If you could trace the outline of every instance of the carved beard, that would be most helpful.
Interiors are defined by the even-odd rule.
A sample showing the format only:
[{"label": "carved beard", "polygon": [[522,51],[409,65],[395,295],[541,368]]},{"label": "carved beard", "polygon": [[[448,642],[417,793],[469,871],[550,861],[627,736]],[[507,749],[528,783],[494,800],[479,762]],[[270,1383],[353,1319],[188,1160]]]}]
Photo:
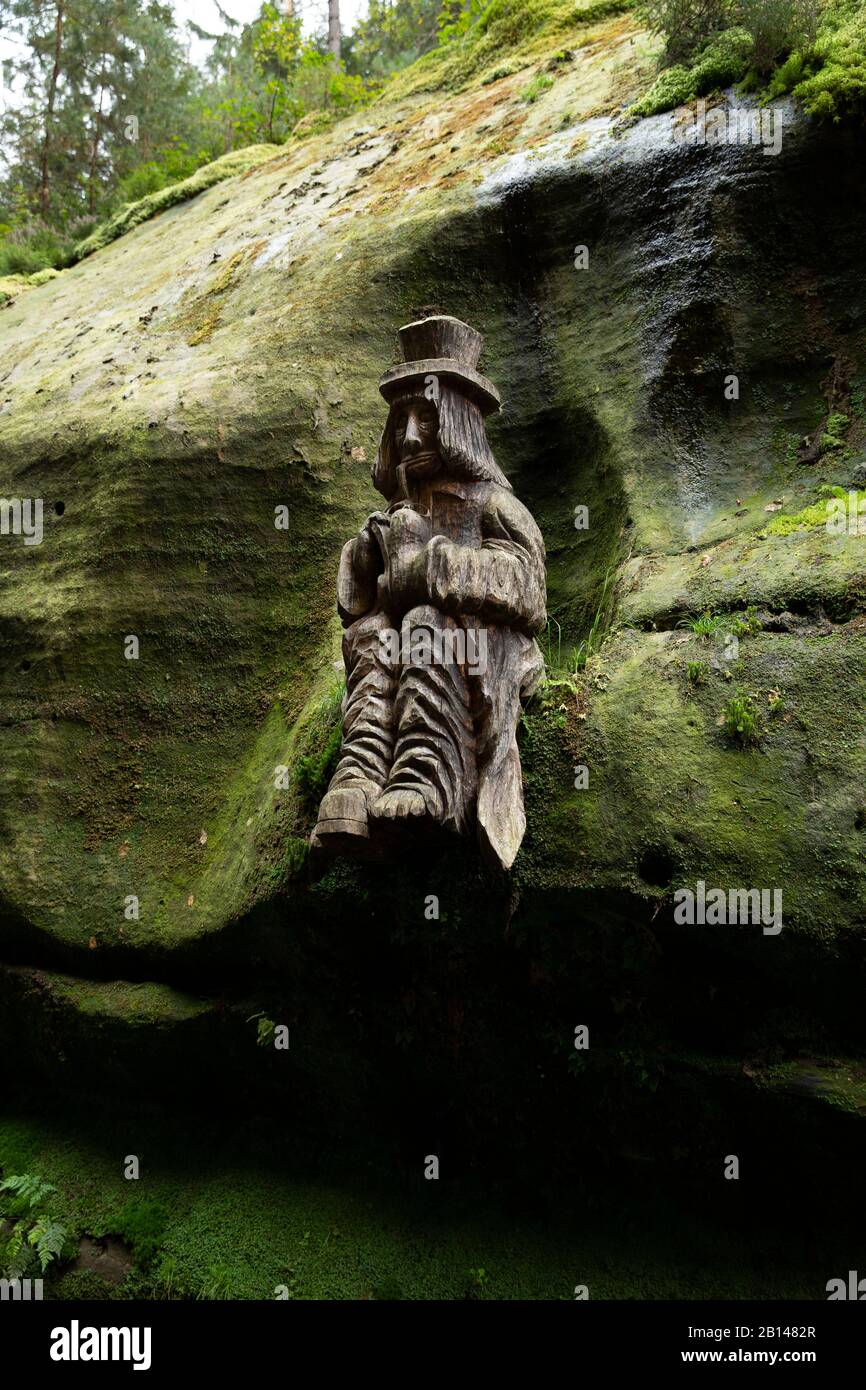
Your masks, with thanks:
[{"label": "carved beard", "polygon": [[408,495],[412,486],[431,478],[444,469],[444,463],[438,449],[433,449],[420,452],[414,452],[401,457],[401,461],[398,467],[398,478],[402,486],[402,491]]}]

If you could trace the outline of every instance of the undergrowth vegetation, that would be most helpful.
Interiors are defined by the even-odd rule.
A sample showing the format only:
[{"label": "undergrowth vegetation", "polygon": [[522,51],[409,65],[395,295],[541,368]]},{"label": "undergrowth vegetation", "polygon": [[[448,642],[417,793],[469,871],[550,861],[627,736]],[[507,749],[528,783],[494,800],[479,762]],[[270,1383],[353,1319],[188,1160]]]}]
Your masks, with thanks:
[{"label": "undergrowth vegetation", "polygon": [[71,1232],[44,1207],[57,1188],[34,1174],[16,1174],[7,1176],[0,1185],[0,1275],[12,1279],[27,1278],[34,1274],[44,1274],[51,1264],[61,1258],[69,1243]]},{"label": "undergrowth vegetation", "polygon": [[800,101],[808,115],[824,120],[862,120],[866,114],[866,4],[861,0],[640,0],[637,11],[653,32],[664,38],[663,70],[647,94],[632,109],[632,115],[645,116],[667,110],[736,83],[742,93],[752,93],[767,102],[791,95]]}]

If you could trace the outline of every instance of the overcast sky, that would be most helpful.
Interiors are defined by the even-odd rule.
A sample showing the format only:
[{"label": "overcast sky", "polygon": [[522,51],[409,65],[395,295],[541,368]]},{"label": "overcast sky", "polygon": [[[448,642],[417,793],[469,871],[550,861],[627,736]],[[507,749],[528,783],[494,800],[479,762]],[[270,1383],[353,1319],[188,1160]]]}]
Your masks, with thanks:
[{"label": "overcast sky", "polygon": [[[179,20],[190,18],[202,28],[212,32],[219,32],[224,28],[213,0],[171,0]],[[327,14],[327,0],[296,0],[296,10],[304,21],[305,30],[325,27]],[[261,0],[226,0],[220,5],[224,11],[242,23],[249,22],[257,16],[261,7]],[[361,14],[366,13],[367,0],[340,0],[341,21],[344,32],[350,31]],[[276,0],[278,8],[282,8],[281,0]]]}]

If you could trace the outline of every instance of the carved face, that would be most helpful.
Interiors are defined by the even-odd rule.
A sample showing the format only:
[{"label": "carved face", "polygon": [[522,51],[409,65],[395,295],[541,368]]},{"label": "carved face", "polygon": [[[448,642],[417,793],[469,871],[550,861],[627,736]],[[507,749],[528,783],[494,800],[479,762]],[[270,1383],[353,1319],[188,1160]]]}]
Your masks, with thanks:
[{"label": "carved face", "polygon": [[410,398],[395,405],[394,430],[394,439],[407,480],[416,480],[434,475],[441,467],[442,461],[438,446],[438,413],[434,404],[425,398]]}]

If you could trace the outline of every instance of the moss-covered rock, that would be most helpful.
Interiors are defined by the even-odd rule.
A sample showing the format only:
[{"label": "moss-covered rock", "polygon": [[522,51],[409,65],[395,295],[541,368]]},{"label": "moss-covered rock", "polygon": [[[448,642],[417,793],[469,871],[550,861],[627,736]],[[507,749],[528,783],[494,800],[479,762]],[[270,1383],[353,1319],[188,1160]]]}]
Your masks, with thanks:
[{"label": "moss-covered rock", "polygon": [[[862,484],[866,358],[862,148],[847,131],[786,124],[783,149],[681,146],[664,114],[623,129],[621,117],[653,77],[644,32],[618,5],[543,8],[544,23],[515,34],[509,69],[497,53],[516,6],[491,5],[474,41],[427,58],[365,112],[252,159],[243,172],[117,227],[117,239],[2,310],[0,495],[44,499],[43,543],[0,537],[0,825],[0,955],[10,1035],[27,1037],[26,1073],[34,1086],[142,1085],[154,1095],[245,1093],[376,1164],[411,1163],[442,1133],[467,1170],[486,1171],[508,1134],[509,1169],[531,1188],[540,1166],[574,1177],[574,1115],[598,1117],[597,1162],[681,1163],[706,1175],[731,1116],[746,1115],[820,1154],[823,1131],[785,1096],[740,1079],[727,1110],[728,1083],[746,1058],[856,1057],[862,1050],[864,550],[859,532],[812,524],[828,499]],[[384,413],[375,383],[395,352],[395,328],[430,307],[461,316],[485,332],[485,366],[506,400],[490,434],[497,456],[541,524],[548,551],[550,681],[526,716],[521,736],[529,830],[510,881],[488,880],[469,845],[423,865],[310,867],[305,840],[337,746],[339,632],[332,591],[340,548],[377,502],[368,475]],[[672,893],[701,879],[714,887],[783,888],[784,931],[677,926]],[[285,1021],[296,1040],[287,1064],[256,1042],[258,1021]],[[755,741],[737,741],[725,712],[736,697],[756,713]],[[575,1063],[574,1025],[584,1019],[599,1038],[592,1066]],[[845,1140],[861,1117],[845,1110]]]},{"label": "moss-covered rock", "polygon": [[278,147],[265,144],[248,146],[230,152],[200,168],[191,175],[124,206],[108,221],[98,227],[86,238],[75,246],[75,260],[82,260],[152,217],[194,197],[226,179],[248,172],[277,153]]}]

